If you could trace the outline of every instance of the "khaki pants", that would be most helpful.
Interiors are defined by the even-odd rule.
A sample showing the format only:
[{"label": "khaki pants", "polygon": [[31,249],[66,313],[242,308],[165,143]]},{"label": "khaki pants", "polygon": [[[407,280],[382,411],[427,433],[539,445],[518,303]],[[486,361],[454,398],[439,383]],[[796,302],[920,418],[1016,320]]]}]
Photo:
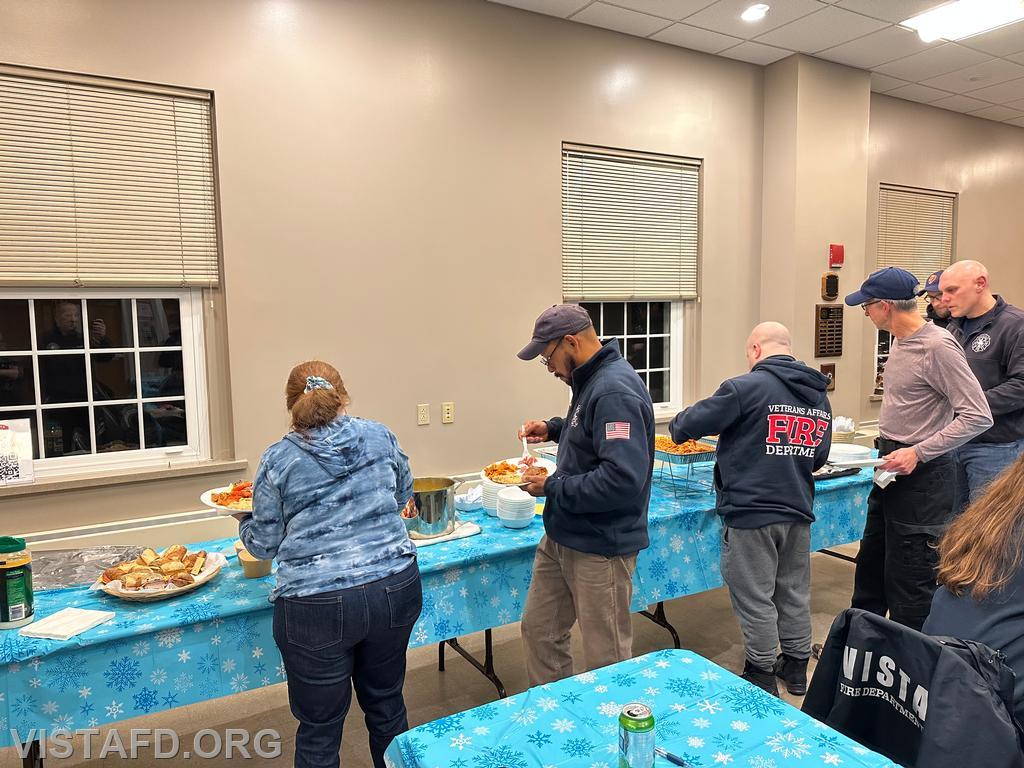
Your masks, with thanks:
[{"label": "khaki pants", "polygon": [[570,630],[575,622],[580,625],[586,670],[594,669],[630,658],[632,654],[632,632],[630,610],[632,594],[632,578],[638,554],[608,557],[580,552],[558,544],[544,535],[538,546],[521,626],[529,682],[531,686],[552,682],[573,675],[573,665],[570,650]]}]

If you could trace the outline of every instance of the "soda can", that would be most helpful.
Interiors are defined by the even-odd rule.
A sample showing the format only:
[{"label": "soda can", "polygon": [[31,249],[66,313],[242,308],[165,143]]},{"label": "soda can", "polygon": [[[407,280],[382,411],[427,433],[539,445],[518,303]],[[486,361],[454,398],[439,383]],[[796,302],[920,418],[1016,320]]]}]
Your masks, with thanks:
[{"label": "soda can", "polygon": [[631,703],[624,706],[619,717],[619,768],[653,768],[655,755],[655,718],[650,707],[641,703]]}]

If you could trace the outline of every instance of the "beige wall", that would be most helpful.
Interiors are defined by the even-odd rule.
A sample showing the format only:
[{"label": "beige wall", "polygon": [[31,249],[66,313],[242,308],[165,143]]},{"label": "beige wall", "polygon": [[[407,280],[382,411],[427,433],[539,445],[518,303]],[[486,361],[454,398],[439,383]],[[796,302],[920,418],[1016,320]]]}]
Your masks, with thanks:
[{"label": "beige wall", "polygon": [[[337,363],[352,391],[354,412],[391,425],[420,473],[461,473],[517,451],[515,429],[523,419],[563,412],[568,392],[538,365],[515,359],[539,310],[560,300],[560,143],[564,140],[704,158],[702,348],[698,390],[703,395],[741,368],[743,340],[757,316],[761,213],[762,69],[475,0],[356,2],[317,0],[192,0],[140,3],[135,0],[0,0],[0,61],[210,89],[215,92],[226,281],[225,288],[235,449],[254,468],[261,451],[287,429],[281,390],[291,365],[314,355]],[[147,513],[179,510],[210,483],[201,479],[131,488],[89,492],[81,509],[123,510],[143,498]],[[44,513],[47,528],[81,519],[70,512],[80,494],[68,493],[33,501],[7,500],[8,521]],[[415,403],[432,403],[432,426],[415,427]],[[456,424],[440,425],[439,403],[456,402]]]},{"label": "beige wall", "polygon": [[[891,183],[960,193],[957,205],[955,259],[977,259],[989,267],[993,288],[1013,304],[1024,305],[1024,160],[1024,129],[875,94],[871,98],[870,143],[867,220],[867,272],[875,267],[879,183]],[[873,334],[865,317],[861,319],[864,362],[862,369],[862,418],[877,419],[878,403],[868,401],[873,375]]]}]

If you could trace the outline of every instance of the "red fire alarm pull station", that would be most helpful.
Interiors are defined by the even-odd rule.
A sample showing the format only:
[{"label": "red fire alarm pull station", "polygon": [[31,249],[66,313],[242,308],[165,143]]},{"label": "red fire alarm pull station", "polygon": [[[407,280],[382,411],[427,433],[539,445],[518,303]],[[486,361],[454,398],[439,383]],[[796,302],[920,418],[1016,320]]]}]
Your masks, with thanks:
[{"label": "red fire alarm pull station", "polygon": [[844,244],[829,244],[829,268],[841,268],[844,263]]}]

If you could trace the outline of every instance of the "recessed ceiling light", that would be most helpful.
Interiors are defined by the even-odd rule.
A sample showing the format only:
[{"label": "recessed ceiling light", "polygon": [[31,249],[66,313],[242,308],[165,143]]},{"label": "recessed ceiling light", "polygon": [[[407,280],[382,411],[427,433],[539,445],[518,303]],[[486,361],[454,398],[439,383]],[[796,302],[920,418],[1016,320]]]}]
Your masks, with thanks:
[{"label": "recessed ceiling light", "polygon": [[951,41],[965,38],[1019,21],[1024,19],[1024,3],[1019,0],[957,0],[901,22],[901,26],[916,30],[923,42],[931,42],[941,39]]},{"label": "recessed ceiling light", "polygon": [[747,22],[754,22],[762,20],[766,15],[770,8],[770,6],[763,3],[759,3],[750,6],[742,13],[740,18]]}]

